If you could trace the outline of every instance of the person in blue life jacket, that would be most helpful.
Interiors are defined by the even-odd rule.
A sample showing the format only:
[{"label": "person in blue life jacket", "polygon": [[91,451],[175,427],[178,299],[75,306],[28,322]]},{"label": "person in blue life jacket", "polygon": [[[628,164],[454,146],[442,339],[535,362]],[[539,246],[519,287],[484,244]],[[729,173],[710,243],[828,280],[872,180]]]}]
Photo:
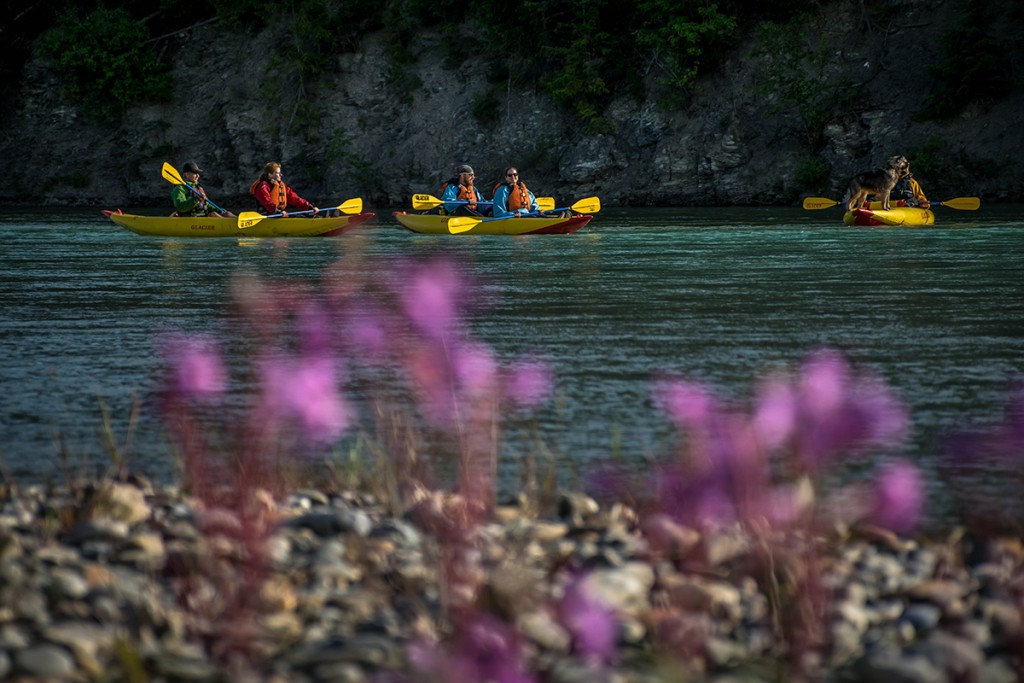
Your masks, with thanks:
[{"label": "person in blue life jacket", "polygon": [[910,172],[909,161],[906,161],[905,156],[900,158],[905,162],[902,167],[904,170],[890,194],[890,201],[903,201],[906,206],[916,206],[926,209],[930,208],[930,203],[917,180],[913,176]]},{"label": "person in blue life jacket", "polygon": [[497,185],[493,194],[493,217],[500,218],[539,213],[539,207],[535,196],[527,187],[525,182],[521,181],[517,167],[506,168],[503,181]]},{"label": "person in blue life jacket", "polygon": [[490,216],[491,212],[491,206],[486,204],[483,196],[474,184],[475,174],[471,166],[462,163],[455,168],[455,176],[444,183],[441,198],[445,203],[443,208],[450,215]]},{"label": "person in blue life jacket", "polygon": [[174,215],[184,217],[203,217],[207,216],[220,217],[232,217],[236,215],[228,211],[218,211],[207,200],[205,191],[199,183],[199,178],[202,171],[196,163],[191,161],[185,163],[182,168],[182,178],[186,183],[182,185],[175,185],[171,191],[171,197],[175,210]]}]

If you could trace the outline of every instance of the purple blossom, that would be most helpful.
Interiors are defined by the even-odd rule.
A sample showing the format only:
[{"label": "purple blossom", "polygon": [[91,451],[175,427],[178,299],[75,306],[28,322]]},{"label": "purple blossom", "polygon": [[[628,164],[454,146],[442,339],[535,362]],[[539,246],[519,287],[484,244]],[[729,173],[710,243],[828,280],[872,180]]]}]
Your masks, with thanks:
[{"label": "purple blossom", "polygon": [[796,393],[790,383],[777,379],[764,382],[760,388],[753,416],[753,426],[765,448],[770,450],[778,447],[790,437],[797,423],[797,406]]},{"label": "purple blossom", "polygon": [[330,351],[332,338],[330,314],[321,303],[312,303],[304,306],[298,311],[296,323],[299,342],[304,353],[309,354],[322,354]]},{"label": "purple blossom", "polygon": [[280,356],[268,358],[261,364],[264,402],[265,407],[274,414],[284,418],[294,420],[308,439],[315,442],[327,443],[339,438],[348,425],[348,409],[337,389],[337,368],[333,358],[325,355],[315,355],[296,359]]},{"label": "purple blossom", "polygon": [[490,349],[480,344],[467,344],[453,347],[450,352],[451,364],[459,395],[478,396],[494,390],[497,377],[497,364]]},{"label": "purple blossom", "polygon": [[361,356],[371,356],[377,358],[386,356],[390,348],[387,317],[383,312],[374,307],[360,307],[350,312],[348,319],[346,341],[352,352]]},{"label": "purple blossom", "polygon": [[507,374],[504,386],[506,396],[516,405],[526,408],[535,408],[542,404],[551,394],[553,382],[553,371],[550,363],[535,359],[527,359],[515,363]]},{"label": "purple blossom", "polygon": [[166,349],[166,356],[169,364],[168,389],[172,395],[184,399],[207,399],[218,396],[226,390],[227,376],[217,345],[211,338],[203,336],[184,336],[176,334],[166,334],[161,340],[161,346]]},{"label": "purple blossom", "polygon": [[698,428],[706,428],[710,419],[718,409],[717,401],[703,384],[684,381],[674,378],[664,378],[655,382],[653,396],[655,402],[679,427]]},{"label": "purple blossom", "polygon": [[618,625],[613,613],[602,604],[589,596],[586,591],[584,581],[578,577],[568,585],[563,598],[559,605],[559,619],[572,636],[577,649],[587,659],[606,663],[611,661],[615,653]]},{"label": "purple blossom", "polygon": [[464,623],[451,651],[444,651],[440,646],[418,642],[410,645],[407,651],[410,663],[417,673],[427,676],[428,680],[451,681],[487,681],[495,683],[534,683],[535,679],[524,671],[521,661],[521,644],[517,633],[507,625],[487,615],[477,615]]},{"label": "purple blossom", "polygon": [[404,313],[418,329],[432,339],[441,339],[459,320],[461,298],[465,292],[466,284],[453,263],[444,259],[429,263],[416,265],[408,268],[399,282],[398,291]]},{"label": "purple blossom", "polygon": [[856,376],[841,355],[834,351],[826,350],[813,355],[804,362],[796,379],[790,383],[778,377],[765,382],[759,391],[754,412],[753,425],[763,448],[770,451],[789,441],[795,449],[804,470],[813,472],[828,464],[842,452],[893,443],[905,435],[908,422],[906,411],[880,379],[868,374]]},{"label": "purple blossom", "polygon": [[921,514],[924,500],[924,486],[921,474],[915,466],[903,460],[897,460],[882,466],[876,474],[874,488],[873,522],[879,525],[897,532],[907,532],[914,528]]}]

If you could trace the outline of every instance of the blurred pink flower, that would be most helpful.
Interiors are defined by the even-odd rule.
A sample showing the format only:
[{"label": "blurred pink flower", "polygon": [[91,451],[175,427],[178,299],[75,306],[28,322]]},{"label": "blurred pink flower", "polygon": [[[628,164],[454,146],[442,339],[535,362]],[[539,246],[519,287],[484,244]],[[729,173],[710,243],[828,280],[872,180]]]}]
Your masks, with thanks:
[{"label": "blurred pink flower", "polygon": [[296,421],[304,434],[310,441],[326,443],[339,438],[348,425],[348,408],[338,392],[336,362],[330,356],[317,355],[295,359],[279,356],[266,359],[262,364],[262,376],[264,403],[267,409],[283,418]]},{"label": "blurred pink flower", "polygon": [[331,348],[332,337],[331,318],[328,312],[320,302],[314,302],[302,306],[297,313],[296,322],[298,339],[304,354],[319,354],[328,352]]},{"label": "blurred pink flower", "polygon": [[226,390],[227,376],[217,345],[211,338],[203,336],[185,336],[177,334],[168,334],[161,337],[160,344],[165,351],[169,367],[169,374],[166,387],[173,396],[184,399],[207,399],[220,395]]},{"label": "blurred pink flower", "polygon": [[614,657],[616,646],[618,625],[613,613],[601,603],[588,596],[582,578],[576,578],[568,585],[558,610],[559,619],[572,636],[576,648],[586,659],[606,663],[611,662]]},{"label": "blurred pink flower", "polygon": [[876,524],[897,532],[906,532],[912,530],[917,523],[924,505],[924,484],[921,474],[915,466],[904,460],[896,460],[881,467],[875,475],[873,516],[872,521]]},{"label": "blurred pink flower", "polygon": [[893,445],[905,436],[908,425],[907,411],[880,379],[868,373],[854,375],[849,365],[837,351],[825,350],[811,355],[803,364],[795,381],[790,386],[778,378],[766,382],[759,393],[754,419],[756,431],[765,449],[774,449],[791,440],[801,465],[807,471],[814,472],[829,464],[843,452],[861,450],[866,447]]},{"label": "blurred pink flower", "polygon": [[497,364],[491,351],[488,347],[480,344],[465,344],[451,347],[449,352],[451,365],[457,384],[458,394],[463,395],[478,395],[493,391],[497,377]]},{"label": "blurred pink flower", "polygon": [[349,312],[345,338],[345,342],[350,352],[361,357],[369,356],[378,358],[386,356],[390,347],[387,318],[383,312],[374,307],[359,307]]},{"label": "blurred pink flower", "polygon": [[706,429],[709,421],[718,409],[717,401],[705,386],[699,383],[686,381],[669,377],[656,380],[652,392],[654,401],[678,427]]},{"label": "blurred pink flower", "polygon": [[418,329],[432,339],[440,339],[458,322],[460,313],[459,302],[464,295],[466,286],[453,262],[442,260],[410,266],[399,279],[398,292],[404,313]]},{"label": "blurred pink flower", "polygon": [[504,387],[506,396],[518,406],[526,408],[534,408],[540,406],[551,394],[553,383],[553,371],[550,363],[536,359],[520,360],[512,366],[507,374]]},{"label": "blurred pink flower", "polygon": [[796,425],[797,415],[796,393],[788,382],[777,379],[773,379],[763,383],[759,390],[753,417],[753,426],[762,444],[769,450],[776,448],[788,439]]},{"label": "blurred pink flower", "polygon": [[488,615],[474,615],[463,624],[451,650],[446,652],[440,645],[417,642],[410,645],[407,650],[410,663],[416,673],[431,681],[510,683],[534,683],[535,679],[524,671],[521,661],[522,649],[518,634],[511,627]]}]

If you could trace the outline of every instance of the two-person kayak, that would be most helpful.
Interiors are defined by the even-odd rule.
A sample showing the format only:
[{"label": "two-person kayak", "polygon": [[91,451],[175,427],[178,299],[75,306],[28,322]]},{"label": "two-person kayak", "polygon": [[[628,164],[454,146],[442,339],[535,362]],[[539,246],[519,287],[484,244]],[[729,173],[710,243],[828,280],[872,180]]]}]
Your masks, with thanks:
[{"label": "two-person kayak", "polygon": [[147,216],[104,210],[104,214],[117,225],[134,233],[142,235],[176,237],[327,237],[343,235],[376,215],[372,212],[332,217],[303,217],[291,218],[279,217],[263,219],[248,227],[240,228],[238,217],[189,217]]}]

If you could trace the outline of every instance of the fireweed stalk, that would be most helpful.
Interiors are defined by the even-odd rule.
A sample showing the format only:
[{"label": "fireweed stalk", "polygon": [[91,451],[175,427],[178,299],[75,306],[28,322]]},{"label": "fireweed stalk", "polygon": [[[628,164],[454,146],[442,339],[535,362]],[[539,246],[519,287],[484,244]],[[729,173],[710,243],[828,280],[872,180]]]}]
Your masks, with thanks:
[{"label": "fireweed stalk", "polygon": [[[868,373],[856,373],[837,352],[825,350],[808,355],[795,374],[771,376],[758,384],[750,410],[727,404],[705,385],[670,376],[659,377],[653,385],[654,400],[681,432],[678,453],[662,462],[648,488],[657,494],[645,504],[654,514],[668,514],[675,522],[707,534],[739,525],[751,543],[747,569],[771,601],[776,634],[795,673],[807,674],[816,654],[827,646],[828,592],[820,579],[826,565],[814,554],[814,546],[793,541],[815,537],[823,523],[870,522],[898,531],[912,530],[921,512],[923,484],[915,466],[899,459],[881,466],[873,483],[847,487],[840,506],[814,500],[822,479],[841,458],[858,457],[899,445],[906,434],[907,413],[881,380]],[[665,624],[666,647],[681,647],[672,635],[680,628]],[[700,565],[708,558],[690,557]]]},{"label": "fireweed stalk", "polygon": [[[168,335],[160,347],[170,349],[161,403],[168,428],[181,453],[185,481],[205,510],[228,510],[238,524],[207,528],[212,533],[226,535],[243,550],[242,584],[233,586],[224,580],[214,582],[213,597],[203,600],[198,586],[210,584],[207,572],[224,579],[228,573],[222,564],[194,565],[202,571],[182,580],[182,601],[204,614],[207,621],[238,625],[224,632],[244,632],[253,608],[244,596],[257,594],[268,573],[265,545],[274,528],[267,516],[267,496],[285,494],[284,480],[295,467],[328,459],[333,446],[356,426],[359,416],[345,393],[357,372],[378,381],[397,377],[407,391],[392,393],[374,404],[377,415],[405,410],[413,415],[412,423],[451,434],[457,444],[456,483],[450,495],[431,492],[445,477],[396,441],[390,442],[393,470],[405,475],[394,504],[399,510],[418,504],[420,520],[439,540],[444,602],[450,615],[470,613],[483,578],[473,547],[474,534],[495,503],[500,425],[503,411],[515,407],[529,410],[540,406],[551,392],[551,372],[548,363],[533,356],[502,365],[489,347],[468,337],[465,322],[470,310],[472,284],[453,261],[437,260],[363,272],[368,279],[361,283],[332,269],[320,292],[302,283],[266,282],[246,273],[232,284],[235,315],[229,323],[244,345],[258,349],[248,367],[237,362],[235,388],[256,387],[243,416],[238,409],[245,401],[229,402],[229,379],[220,349],[211,336]],[[240,646],[233,642],[223,645],[224,652],[237,652]]]}]

